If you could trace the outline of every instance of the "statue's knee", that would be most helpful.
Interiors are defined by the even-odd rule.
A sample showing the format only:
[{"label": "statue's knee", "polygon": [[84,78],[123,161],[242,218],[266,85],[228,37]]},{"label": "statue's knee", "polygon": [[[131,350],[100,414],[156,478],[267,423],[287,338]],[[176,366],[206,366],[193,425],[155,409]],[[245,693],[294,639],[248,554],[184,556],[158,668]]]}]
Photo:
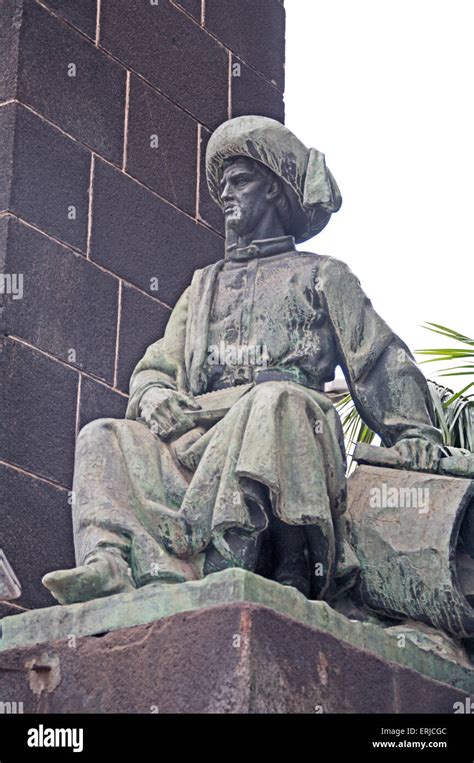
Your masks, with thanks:
[{"label": "statue's knee", "polygon": [[83,427],[80,432],[78,438],[82,440],[86,438],[101,436],[105,434],[110,434],[110,432],[116,431],[116,425],[120,420],[104,418],[92,421]]}]

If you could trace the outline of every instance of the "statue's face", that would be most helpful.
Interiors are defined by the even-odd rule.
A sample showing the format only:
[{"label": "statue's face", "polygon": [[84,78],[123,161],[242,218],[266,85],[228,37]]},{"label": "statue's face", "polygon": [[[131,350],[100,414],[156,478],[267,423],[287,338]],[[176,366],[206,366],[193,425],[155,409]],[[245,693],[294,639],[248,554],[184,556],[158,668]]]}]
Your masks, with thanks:
[{"label": "statue's face", "polygon": [[253,160],[243,157],[229,161],[228,166],[224,170],[220,186],[220,193],[225,219],[226,230],[232,230],[241,237],[253,232],[265,214],[275,203],[275,191],[271,189],[269,181],[259,170],[257,164]]}]

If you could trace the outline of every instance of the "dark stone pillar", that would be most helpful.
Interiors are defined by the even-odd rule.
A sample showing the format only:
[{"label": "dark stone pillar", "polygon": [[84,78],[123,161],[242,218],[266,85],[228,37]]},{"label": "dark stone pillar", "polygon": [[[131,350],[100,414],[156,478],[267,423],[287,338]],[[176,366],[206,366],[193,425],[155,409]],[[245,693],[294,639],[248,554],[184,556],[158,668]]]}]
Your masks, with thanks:
[{"label": "dark stone pillar", "polygon": [[5,51],[0,68],[0,263],[7,280],[0,308],[1,326],[0,543],[16,571],[24,590],[18,606],[37,607],[54,603],[39,581],[47,571],[74,565],[70,512],[74,443],[78,428],[100,416],[124,416],[130,373],[148,344],[160,337],[176,299],[189,282],[194,270],[222,257],[223,248],[221,215],[208,198],[202,161],[206,142],[212,129],[229,117],[252,112],[283,120],[284,56],[284,8],[278,0],[237,0],[161,0],[155,5],[146,0],[4,0],[0,8],[1,46]]}]

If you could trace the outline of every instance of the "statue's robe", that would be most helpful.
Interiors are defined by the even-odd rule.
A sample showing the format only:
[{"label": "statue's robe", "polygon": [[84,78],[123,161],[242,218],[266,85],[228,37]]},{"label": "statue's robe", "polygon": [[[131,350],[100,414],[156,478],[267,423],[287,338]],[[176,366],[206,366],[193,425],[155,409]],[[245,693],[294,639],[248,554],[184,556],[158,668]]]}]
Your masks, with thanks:
[{"label": "statue's robe", "polygon": [[[323,389],[341,366],[360,415],[388,447],[403,438],[424,437],[440,443],[439,431],[432,426],[431,401],[427,384],[408,349],[377,314],[348,266],[334,258],[296,251],[292,236],[255,243],[231,253],[226,259],[198,271],[173,310],[164,337],[149,347],[132,375],[126,421],[103,419],[86,426],[79,436],[76,458],[74,520],[77,562],[82,564],[98,546],[114,546],[129,560],[138,586],[153,579],[182,580],[196,578],[225,566],[257,567],[259,542],[272,514],[288,525],[303,525],[313,537],[311,564],[321,563],[322,579],[313,591],[322,596],[333,579],[351,563],[342,525],[346,499],[345,452],[339,415]],[[193,397],[241,382],[255,383],[211,429],[197,428],[175,443],[165,443],[140,420],[140,399],[152,386],[177,390]],[[256,348],[255,365],[240,369],[215,354],[223,341],[223,348]]]}]

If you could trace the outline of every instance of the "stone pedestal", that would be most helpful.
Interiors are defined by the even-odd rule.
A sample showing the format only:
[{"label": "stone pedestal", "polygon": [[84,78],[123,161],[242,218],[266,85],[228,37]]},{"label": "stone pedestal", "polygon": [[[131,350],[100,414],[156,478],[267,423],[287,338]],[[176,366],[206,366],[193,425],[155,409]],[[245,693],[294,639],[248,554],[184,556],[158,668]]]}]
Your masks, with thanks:
[{"label": "stone pedestal", "polygon": [[77,605],[58,607],[3,618],[0,663],[0,702],[23,702],[24,712],[229,713],[453,713],[455,702],[463,702],[474,689],[474,670],[424,648],[407,638],[403,649],[397,634],[372,623],[352,621],[322,602],[309,602],[297,591],[235,568],[212,575],[200,582],[166,586],[150,585],[135,592]]}]

